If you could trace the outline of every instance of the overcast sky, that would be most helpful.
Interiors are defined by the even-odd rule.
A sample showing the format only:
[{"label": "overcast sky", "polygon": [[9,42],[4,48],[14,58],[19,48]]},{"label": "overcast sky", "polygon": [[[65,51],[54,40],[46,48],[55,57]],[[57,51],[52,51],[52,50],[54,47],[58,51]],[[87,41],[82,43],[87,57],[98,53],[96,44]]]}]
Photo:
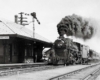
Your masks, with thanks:
[{"label": "overcast sky", "polygon": [[[100,19],[100,0],[0,0],[0,17],[14,22],[14,15],[15,15],[21,12],[29,13],[30,14],[32,12],[36,12],[37,16],[37,17],[41,23],[39,26],[35,20],[35,31],[46,38],[52,41],[55,41],[53,40],[57,39],[58,35],[56,26],[60,21],[63,18],[68,15],[70,15],[74,14],[79,15],[86,18],[91,18],[99,22],[96,23],[99,23]],[[97,51],[98,52],[100,52],[99,46],[100,44],[100,38],[99,34],[100,34],[98,30],[98,33],[91,39],[87,41],[85,41],[85,42],[79,39],[75,39],[75,40],[83,43],[87,45],[89,45],[89,47]],[[27,27],[32,30],[32,23],[28,26]],[[98,29],[99,31],[99,26]],[[97,24],[96,26],[98,26]]]}]

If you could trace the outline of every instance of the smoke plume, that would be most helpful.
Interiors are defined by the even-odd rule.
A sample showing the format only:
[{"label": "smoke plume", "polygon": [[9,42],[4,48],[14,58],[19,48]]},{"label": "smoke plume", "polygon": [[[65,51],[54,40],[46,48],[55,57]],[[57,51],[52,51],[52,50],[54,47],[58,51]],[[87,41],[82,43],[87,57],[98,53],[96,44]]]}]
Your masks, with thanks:
[{"label": "smoke plume", "polygon": [[65,18],[64,18],[59,22],[61,23],[58,23],[57,27],[59,35],[62,36],[65,34],[68,36],[73,36],[84,39],[84,40],[89,39],[92,37],[95,32],[95,27],[91,24],[89,20],[85,19],[84,19],[81,17],[74,14],[70,16],[65,16]]}]

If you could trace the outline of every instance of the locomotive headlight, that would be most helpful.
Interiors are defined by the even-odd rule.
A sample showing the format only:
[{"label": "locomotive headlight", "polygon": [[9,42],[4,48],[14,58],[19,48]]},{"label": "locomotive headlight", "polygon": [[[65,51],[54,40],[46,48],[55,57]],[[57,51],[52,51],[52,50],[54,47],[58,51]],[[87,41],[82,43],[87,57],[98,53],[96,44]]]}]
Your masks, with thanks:
[{"label": "locomotive headlight", "polygon": [[64,41],[60,40],[62,41],[58,43],[58,47],[62,47],[64,43]]},{"label": "locomotive headlight", "polygon": [[58,47],[61,47],[62,45],[63,44],[58,44]]},{"label": "locomotive headlight", "polygon": [[59,39],[55,41],[55,48],[62,48],[64,45],[64,41],[60,39]]}]

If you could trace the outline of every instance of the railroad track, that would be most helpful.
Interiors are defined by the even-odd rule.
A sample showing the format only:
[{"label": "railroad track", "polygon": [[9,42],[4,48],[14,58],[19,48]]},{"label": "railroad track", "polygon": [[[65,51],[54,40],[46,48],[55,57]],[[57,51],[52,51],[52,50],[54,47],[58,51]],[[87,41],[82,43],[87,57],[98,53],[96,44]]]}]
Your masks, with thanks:
[{"label": "railroad track", "polygon": [[100,73],[100,63],[95,65],[94,65],[87,67],[86,67],[82,69],[77,70],[72,72],[61,75],[48,79],[49,80],[95,80]]},{"label": "railroad track", "polygon": [[58,68],[63,66],[55,66],[41,65],[28,65],[30,66],[26,65],[28,66],[24,65],[26,66],[22,65],[24,66],[15,66],[9,67],[11,66],[7,67],[7,66],[3,68],[1,66],[0,71],[0,77],[13,75],[25,73],[32,72],[40,71],[45,70]]}]

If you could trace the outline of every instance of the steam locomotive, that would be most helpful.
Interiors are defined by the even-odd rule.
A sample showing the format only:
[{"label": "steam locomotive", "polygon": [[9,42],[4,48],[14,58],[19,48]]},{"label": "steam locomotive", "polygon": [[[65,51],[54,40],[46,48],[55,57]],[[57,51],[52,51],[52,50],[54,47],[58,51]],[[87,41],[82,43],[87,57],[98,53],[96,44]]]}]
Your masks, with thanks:
[{"label": "steam locomotive", "polygon": [[90,50],[88,46],[80,44],[81,43],[75,42],[71,39],[69,38],[60,38],[56,40],[55,41],[52,47],[49,52],[49,55],[48,64],[55,64],[53,65],[62,64],[67,64],[65,65],[74,64],[88,64],[89,52]]}]

